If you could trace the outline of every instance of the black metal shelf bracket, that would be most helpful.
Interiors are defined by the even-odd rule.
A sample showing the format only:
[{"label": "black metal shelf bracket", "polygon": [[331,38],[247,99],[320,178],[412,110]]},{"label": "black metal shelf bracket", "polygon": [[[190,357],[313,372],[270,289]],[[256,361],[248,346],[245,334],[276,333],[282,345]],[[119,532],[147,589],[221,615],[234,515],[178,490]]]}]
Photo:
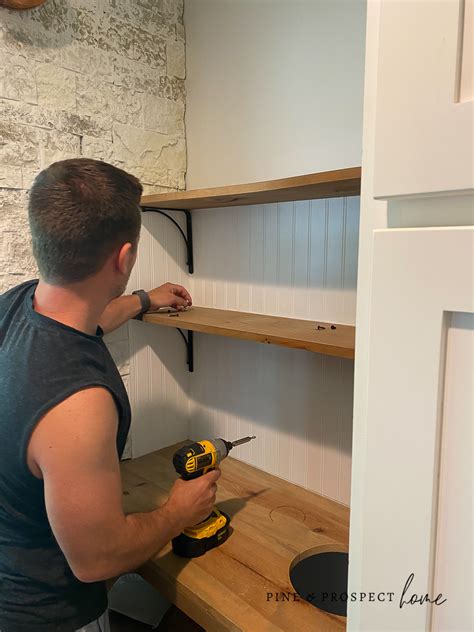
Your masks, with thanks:
[{"label": "black metal shelf bracket", "polygon": [[[141,206],[142,212],[153,212],[158,213],[166,217],[177,227],[183,238],[186,246],[187,258],[186,264],[188,268],[189,273],[193,274],[194,270],[193,249],[192,217],[192,216],[189,210],[175,209],[161,209],[145,206]],[[184,212],[186,220],[186,234],[176,220],[167,213],[170,211]]]},{"label": "black metal shelf bracket", "polygon": [[181,335],[184,341],[186,346],[187,356],[187,363],[189,372],[193,372],[194,368],[194,359],[193,336],[193,331],[189,330],[187,338],[182,329],[177,328],[177,330]]}]

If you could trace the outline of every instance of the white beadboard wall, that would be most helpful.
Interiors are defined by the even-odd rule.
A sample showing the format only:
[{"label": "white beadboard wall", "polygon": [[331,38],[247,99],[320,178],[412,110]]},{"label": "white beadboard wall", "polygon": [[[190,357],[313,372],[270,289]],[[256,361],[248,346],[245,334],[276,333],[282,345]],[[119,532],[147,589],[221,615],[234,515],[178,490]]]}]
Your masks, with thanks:
[{"label": "white beadboard wall", "polygon": [[[258,439],[234,451],[232,456],[281,477],[347,504],[350,496],[352,422],[353,362],[298,350],[198,334],[195,345],[195,372],[190,379],[190,437],[221,436],[231,439],[254,433]],[[357,271],[359,198],[352,197],[211,210],[194,213],[195,275],[193,282],[193,300],[197,305],[351,324],[355,323],[355,302]]]},{"label": "white beadboard wall", "polygon": [[[234,457],[341,502],[349,505],[350,488],[352,425],[353,362],[297,350],[195,333],[195,373],[189,374],[186,369],[184,347],[178,332],[141,323],[131,323],[130,339],[132,350],[130,387],[134,414],[132,445],[134,457],[186,438],[198,439],[210,436],[222,436],[231,440],[247,434],[257,434],[257,440],[234,451]],[[169,279],[184,284],[190,289],[195,304],[223,308],[351,324],[355,322],[359,213],[359,197],[206,210],[193,213],[195,275],[187,276],[184,266],[184,247],[176,230],[167,219],[146,213],[135,279],[131,280],[135,287],[153,287]]]},{"label": "white beadboard wall", "polygon": [[[179,333],[173,329],[162,328],[141,322],[131,321],[129,325],[130,353],[130,397],[132,409],[131,449],[134,458],[187,438],[189,434],[188,396],[189,388],[189,375],[185,361],[185,347]],[[139,288],[151,289],[171,280],[190,288],[189,278],[185,270],[185,248],[181,235],[169,220],[156,213],[144,213],[137,261],[129,283],[129,291]],[[179,221],[179,213],[174,213],[175,218]]]}]

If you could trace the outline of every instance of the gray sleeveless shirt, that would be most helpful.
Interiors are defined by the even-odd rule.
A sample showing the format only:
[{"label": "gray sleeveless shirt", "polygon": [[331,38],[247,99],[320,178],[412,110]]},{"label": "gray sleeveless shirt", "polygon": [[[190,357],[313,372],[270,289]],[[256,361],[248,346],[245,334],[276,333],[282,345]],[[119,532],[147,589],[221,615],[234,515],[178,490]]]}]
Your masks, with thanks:
[{"label": "gray sleeveless shirt", "polygon": [[28,442],[35,426],[48,410],[76,392],[91,386],[103,386],[111,392],[118,410],[119,422],[116,445],[118,456],[122,455],[130,424],[130,405],[121,377],[102,339],[100,327],[96,335],[89,335],[37,313],[33,308],[33,297],[38,281],[28,281],[0,296],[0,632],[71,632],[100,616],[107,607],[105,582],[82,583],[73,574],[51,530],[45,506],[43,481],[32,475],[26,461]]}]

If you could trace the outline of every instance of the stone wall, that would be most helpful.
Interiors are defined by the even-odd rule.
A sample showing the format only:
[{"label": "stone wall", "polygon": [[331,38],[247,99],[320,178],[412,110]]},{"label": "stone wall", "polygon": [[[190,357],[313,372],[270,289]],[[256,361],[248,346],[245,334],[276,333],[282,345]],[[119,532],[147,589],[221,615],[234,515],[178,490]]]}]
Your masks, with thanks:
[{"label": "stone wall", "polygon": [[[38,275],[31,252],[26,211],[27,191],[36,174],[52,162],[66,158],[84,156],[105,160],[131,172],[140,178],[147,193],[185,187],[186,155],[184,121],[185,99],[185,38],[183,22],[183,0],[49,0],[40,8],[22,12],[0,9],[0,292]],[[124,375],[128,375],[128,337],[125,329],[111,338],[110,347]]]}]

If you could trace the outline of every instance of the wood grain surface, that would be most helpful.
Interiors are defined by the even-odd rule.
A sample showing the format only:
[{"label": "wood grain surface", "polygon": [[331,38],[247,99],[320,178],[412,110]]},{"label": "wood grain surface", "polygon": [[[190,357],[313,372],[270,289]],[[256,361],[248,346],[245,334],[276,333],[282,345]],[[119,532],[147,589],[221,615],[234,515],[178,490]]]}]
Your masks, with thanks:
[{"label": "wood grain surface", "polygon": [[[217,506],[230,515],[232,533],[224,544],[201,557],[189,560],[175,556],[169,545],[137,571],[208,632],[236,631],[267,632],[305,630],[319,632],[345,630],[345,618],[323,612],[306,601],[276,601],[275,596],[267,601],[267,594],[295,593],[289,578],[290,565],[296,557],[313,548],[347,550],[349,530],[349,508],[229,457],[221,465],[222,475],[218,482]],[[126,512],[149,511],[163,503],[176,476],[172,464],[172,454],[186,441],[121,464],[123,481],[124,507]]]},{"label": "wood grain surface", "polygon": [[143,196],[141,200],[141,205],[163,209],[170,209],[193,210],[291,201],[352,196],[360,195],[361,171],[360,166],[338,170],[316,173],[269,181],[192,190]]},{"label": "wood grain surface", "polygon": [[248,340],[294,348],[302,349],[327,355],[345,358],[354,358],[355,350],[355,327],[344,325],[332,325],[336,328],[331,329],[331,323],[324,323],[317,321],[312,321],[203,307],[194,306],[186,311],[175,313],[148,313],[143,316],[143,321],[147,323]]}]

